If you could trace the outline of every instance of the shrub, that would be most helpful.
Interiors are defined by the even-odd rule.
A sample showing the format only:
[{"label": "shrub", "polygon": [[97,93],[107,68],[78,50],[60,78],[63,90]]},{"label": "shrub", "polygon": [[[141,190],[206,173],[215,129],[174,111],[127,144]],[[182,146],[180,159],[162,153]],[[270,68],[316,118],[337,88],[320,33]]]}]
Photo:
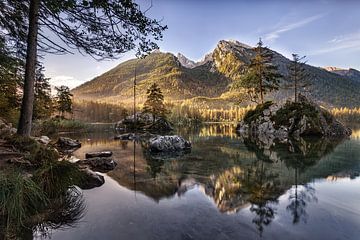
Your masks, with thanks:
[{"label": "shrub", "polygon": [[48,202],[48,198],[42,190],[31,178],[25,177],[19,172],[11,172],[6,174],[2,172],[0,175],[0,217],[5,219],[5,223],[7,231],[16,229],[24,225],[24,221],[30,216],[37,213],[39,209],[43,209]]},{"label": "shrub", "polygon": [[49,161],[36,171],[33,178],[34,180],[47,195],[50,199],[57,197],[64,194],[68,189],[68,188],[72,186],[77,185],[84,179],[84,173],[75,165],[67,161]]}]

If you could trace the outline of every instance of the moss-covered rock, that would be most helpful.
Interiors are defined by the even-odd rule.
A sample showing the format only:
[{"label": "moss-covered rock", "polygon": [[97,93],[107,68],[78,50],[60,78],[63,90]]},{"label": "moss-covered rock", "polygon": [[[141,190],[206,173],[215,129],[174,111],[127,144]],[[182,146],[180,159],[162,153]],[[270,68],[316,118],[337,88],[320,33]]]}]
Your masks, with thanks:
[{"label": "moss-covered rock", "polygon": [[262,140],[267,145],[272,143],[274,139],[285,140],[290,137],[294,137],[297,138],[307,136],[314,136],[334,138],[342,138],[351,135],[351,130],[338,121],[327,111],[305,97],[300,95],[298,102],[287,101],[284,105],[280,106],[271,102],[267,102],[259,105],[253,110],[248,112],[245,116],[243,121],[237,125],[237,131],[245,134],[249,134]]}]

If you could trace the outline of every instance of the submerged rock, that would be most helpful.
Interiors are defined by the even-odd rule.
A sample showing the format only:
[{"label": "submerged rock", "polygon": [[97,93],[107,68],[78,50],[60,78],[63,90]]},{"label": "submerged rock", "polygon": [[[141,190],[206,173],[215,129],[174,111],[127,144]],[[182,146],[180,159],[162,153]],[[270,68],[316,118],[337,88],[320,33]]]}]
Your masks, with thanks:
[{"label": "submerged rock", "polygon": [[132,140],[136,138],[136,135],[133,133],[124,133],[126,134],[121,134],[114,137],[115,140]]},{"label": "submerged rock", "polygon": [[103,151],[101,152],[93,152],[85,153],[85,157],[86,159],[90,158],[101,157],[111,157],[113,153],[111,152],[113,151]]},{"label": "submerged rock", "polygon": [[91,169],[92,170],[102,172],[107,172],[113,170],[117,165],[117,164],[112,158],[108,157],[95,157],[91,158],[88,158],[84,160],[80,160],[76,162],[77,164],[82,165],[86,165],[90,167]]},{"label": "submerged rock", "polygon": [[149,139],[148,142],[148,149],[152,152],[168,152],[181,151],[190,150],[191,148],[191,143],[183,138],[179,136],[175,135],[168,135],[164,136],[157,136]]}]

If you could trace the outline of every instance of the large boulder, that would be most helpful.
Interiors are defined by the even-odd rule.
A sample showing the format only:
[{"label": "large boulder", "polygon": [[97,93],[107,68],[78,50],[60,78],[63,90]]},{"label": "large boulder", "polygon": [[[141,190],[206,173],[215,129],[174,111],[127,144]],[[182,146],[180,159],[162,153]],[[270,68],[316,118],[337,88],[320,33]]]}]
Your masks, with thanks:
[{"label": "large boulder", "polygon": [[91,158],[88,158],[84,160],[80,160],[76,162],[77,164],[81,165],[85,165],[90,167],[90,169],[95,171],[102,172],[107,172],[113,170],[117,165],[117,164],[112,158],[108,157],[95,157]]},{"label": "large boulder", "polygon": [[308,136],[315,136],[333,138],[343,138],[351,135],[351,130],[338,121],[327,111],[305,97],[299,94],[299,100],[296,102],[289,101],[282,105],[278,105],[271,102],[267,102],[259,105],[253,110],[249,111],[245,116],[243,121],[238,124],[236,130],[243,135],[249,135],[253,138],[264,139],[267,141],[277,139],[281,141],[285,141],[290,137],[298,138]]},{"label": "large boulder", "polygon": [[179,136],[175,135],[168,135],[164,136],[158,136],[150,138],[147,145],[149,150],[152,152],[168,152],[183,151],[190,150],[191,148],[191,143],[183,138]]}]

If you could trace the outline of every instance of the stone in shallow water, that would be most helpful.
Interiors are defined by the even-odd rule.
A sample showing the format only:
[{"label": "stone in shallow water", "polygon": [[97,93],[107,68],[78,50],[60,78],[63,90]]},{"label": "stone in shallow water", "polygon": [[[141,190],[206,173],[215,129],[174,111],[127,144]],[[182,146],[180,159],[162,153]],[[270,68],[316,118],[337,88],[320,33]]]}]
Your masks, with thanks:
[{"label": "stone in shallow water", "polygon": [[111,157],[113,153],[110,151],[104,151],[100,152],[90,152],[85,154],[85,158],[88,159],[88,158],[101,157]]},{"label": "stone in shallow water", "polygon": [[105,180],[103,176],[90,170],[86,168],[86,169],[83,170],[84,174],[84,178],[82,183],[80,184],[79,185],[80,188],[85,190],[87,189],[91,189],[93,188],[102,186],[105,182]]},{"label": "stone in shallow water", "polygon": [[183,138],[177,135],[167,135],[165,136],[157,136],[149,139],[149,141],[148,146],[150,151],[155,152],[165,152],[182,151],[191,149],[191,143]]},{"label": "stone in shallow water", "polygon": [[92,170],[102,172],[107,172],[113,170],[117,165],[117,164],[112,158],[108,157],[94,157],[92,158],[88,158],[84,160],[81,160],[77,161],[77,164],[89,166]]}]

